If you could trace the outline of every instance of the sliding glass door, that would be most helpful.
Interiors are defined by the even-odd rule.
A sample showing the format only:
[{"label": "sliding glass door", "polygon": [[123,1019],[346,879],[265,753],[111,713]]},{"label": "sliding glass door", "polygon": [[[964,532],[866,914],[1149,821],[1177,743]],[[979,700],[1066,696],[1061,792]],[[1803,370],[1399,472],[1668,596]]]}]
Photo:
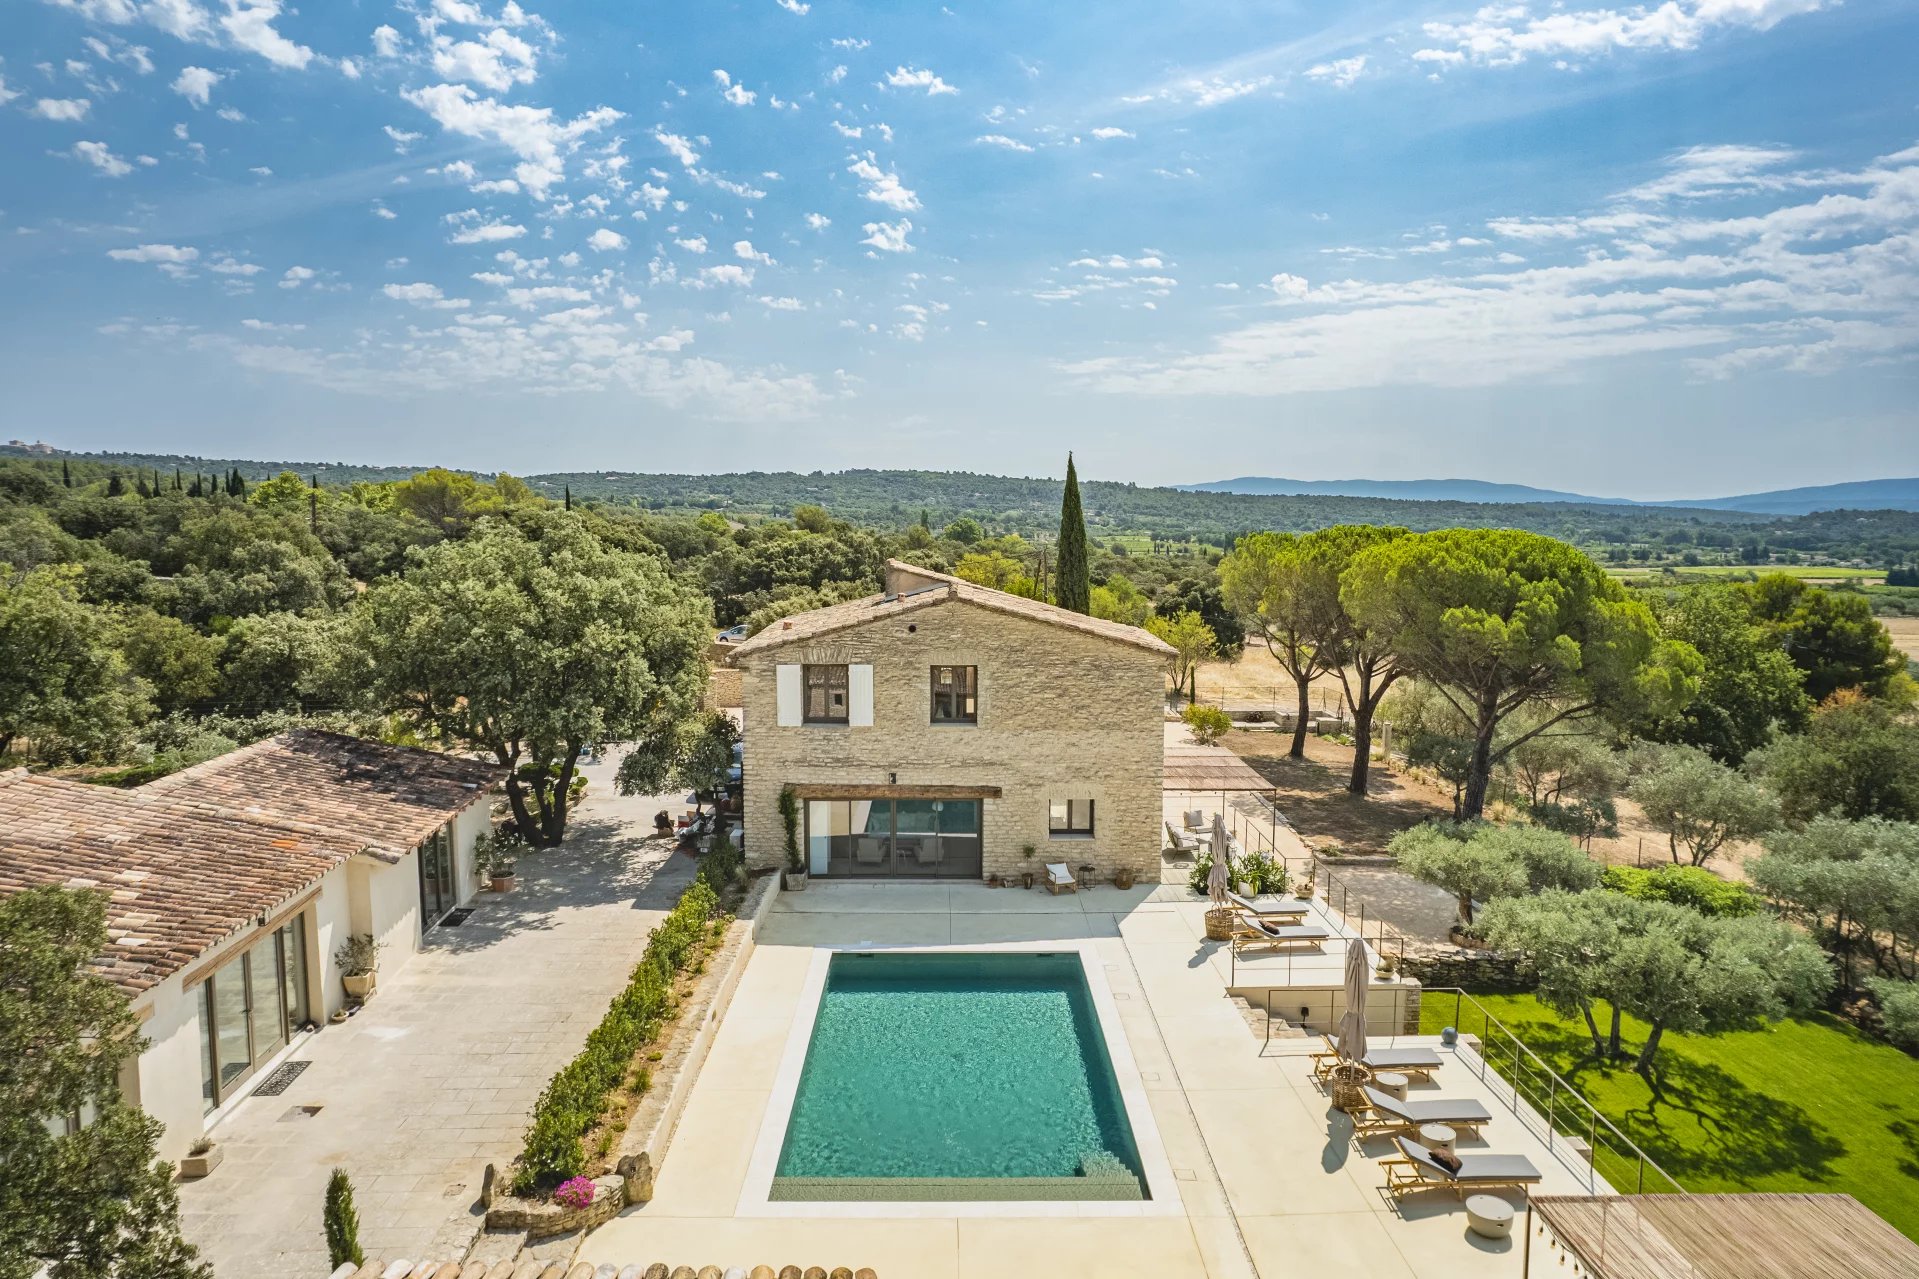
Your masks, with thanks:
[{"label": "sliding glass door", "polygon": [[209,1111],[232,1097],[262,1064],[284,1049],[295,1032],[310,1020],[303,920],[298,917],[263,938],[207,978],[197,988],[203,1109]]},{"label": "sliding glass door", "polygon": [[806,838],[810,873],[824,876],[911,879],[957,878],[978,879],[982,872],[981,810],[979,800],[901,798],[896,800],[809,800],[806,806]]},{"label": "sliding glass door", "polygon": [[418,848],[421,907],[421,928],[423,934],[435,925],[457,904],[458,896],[454,873],[451,824],[438,831]]}]

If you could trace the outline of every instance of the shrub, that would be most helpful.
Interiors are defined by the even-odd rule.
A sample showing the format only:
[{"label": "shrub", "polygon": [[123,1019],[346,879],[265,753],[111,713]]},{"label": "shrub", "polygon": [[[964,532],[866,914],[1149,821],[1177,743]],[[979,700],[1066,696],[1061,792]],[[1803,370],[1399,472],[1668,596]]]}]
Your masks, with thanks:
[{"label": "shrub", "polygon": [[1896,1045],[1910,1052],[1919,1053],[1919,983],[1895,979],[1874,979],[1868,986],[1878,999],[1887,1037]]},{"label": "shrub", "polygon": [[1212,854],[1207,851],[1201,851],[1196,855],[1194,864],[1189,876],[1189,885],[1192,891],[1201,896],[1207,896],[1209,892],[1208,881],[1213,862]]},{"label": "shrub", "polygon": [[791,785],[781,788],[778,799],[779,810],[784,828],[786,867],[789,872],[799,874],[807,868],[802,859],[799,844],[800,815],[799,801]]},{"label": "shrub", "polygon": [[331,1264],[336,1268],[345,1264],[365,1265],[365,1258],[357,1237],[358,1223],[350,1179],[344,1169],[336,1167],[332,1172],[326,1191],[323,1216],[324,1228]]},{"label": "shrub", "polygon": [[1700,867],[1670,865],[1651,869],[1621,866],[1608,867],[1602,874],[1600,883],[1604,888],[1638,900],[1662,901],[1687,907],[1709,917],[1743,917],[1759,913],[1762,899],[1745,885],[1727,881]]},{"label": "shrub", "polygon": [[1288,878],[1284,864],[1263,853],[1249,853],[1242,857],[1236,865],[1237,878],[1249,887],[1254,895],[1283,893],[1287,886]]},{"label": "shrub", "polygon": [[1195,741],[1202,745],[1214,745],[1232,729],[1232,722],[1228,714],[1220,708],[1201,705],[1195,703],[1183,708],[1182,718],[1190,730]]},{"label": "shrub", "polygon": [[586,1159],[582,1138],[604,1113],[609,1097],[625,1079],[632,1060],[670,1010],[672,977],[687,965],[719,903],[715,890],[703,876],[690,885],[672,911],[653,931],[626,987],[614,998],[603,1020],[588,1036],[582,1051],[555,1075],[535,1105],[513,1185],[516,1193],[529,1194],[584,1174]]}]

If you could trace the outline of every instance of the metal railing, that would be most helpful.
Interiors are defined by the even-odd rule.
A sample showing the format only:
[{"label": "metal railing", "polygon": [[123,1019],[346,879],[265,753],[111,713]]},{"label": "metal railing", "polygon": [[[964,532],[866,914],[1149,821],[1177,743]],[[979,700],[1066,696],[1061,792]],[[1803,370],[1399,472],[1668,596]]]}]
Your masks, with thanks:
[{"label": "metal railing", "polygon": [[[1437,996],[1453,995],[1455,1008],[1451,1024],[1461,1035],[1456,1057],[1490,1085],[1489,1074],[1505,1085],[1507,1106],[1552,1152],[1574,1154],[1577,1163],[1589,1170],[1589,1189],[1597,1192],[1597,1177],[1621,1193],[1686,1193],[1685,1188],[1493,1014],[1460,987],[1434,987],[1423,992],[1423,1007]],[[1476,1033],[1477,1049],[1467,1045],[1466,1036]]]}]

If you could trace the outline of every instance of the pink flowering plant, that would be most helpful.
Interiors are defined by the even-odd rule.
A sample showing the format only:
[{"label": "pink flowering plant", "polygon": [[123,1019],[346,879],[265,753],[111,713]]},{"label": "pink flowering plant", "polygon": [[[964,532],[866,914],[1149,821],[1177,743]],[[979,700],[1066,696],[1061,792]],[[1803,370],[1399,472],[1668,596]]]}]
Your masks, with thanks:
[{"label": "pink flowering plant", "polygon": [[553,1200],[563,1206],[576,1209],[582,1209],[588,1206],[594,1201],[596,1190],[594,1182],[583,1176],[575,1176],[565,1181],[554,1190]]}]

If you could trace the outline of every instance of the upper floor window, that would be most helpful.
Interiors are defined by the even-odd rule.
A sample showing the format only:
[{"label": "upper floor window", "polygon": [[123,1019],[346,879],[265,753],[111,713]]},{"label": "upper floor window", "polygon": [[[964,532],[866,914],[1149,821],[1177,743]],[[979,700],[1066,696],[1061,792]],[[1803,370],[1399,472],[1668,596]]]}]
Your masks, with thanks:
[{"label": "upper floor window", "polygon": [[1090,799],[1053,799],[1050,805],[1049,833],[1053,836],[1091,836],[1094,832],[1094,801]]},{"label": "upper floor window", "polygon": [[807,664],[804,668],[804,719],[805,723],[846,724],[849,719],[849,668],[846,664],[830,665]]},{"label": "upper floor window", "polygon": [[931,670],[931,721],[935,724],[972,724],[977,722],[977,668],[970,666],[933,666]]}]

